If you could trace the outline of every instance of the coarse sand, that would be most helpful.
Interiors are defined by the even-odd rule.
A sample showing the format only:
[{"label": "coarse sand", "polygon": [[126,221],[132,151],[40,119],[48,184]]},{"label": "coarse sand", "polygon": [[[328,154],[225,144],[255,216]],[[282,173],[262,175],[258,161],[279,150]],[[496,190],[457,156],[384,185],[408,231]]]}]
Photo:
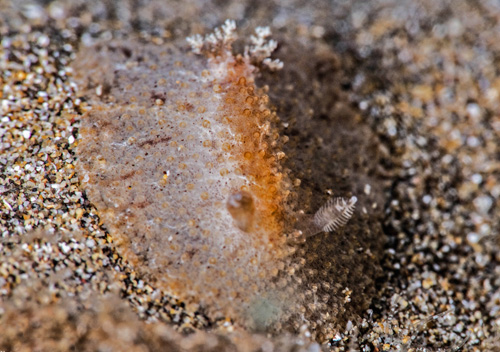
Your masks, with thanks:
[{"label": "coarse sand", "polygon": [[[436,0],[318,1],[58,1],[1,1],[0,9],[0,351],[115,350],[222,351],[500,351],[500,70],[500,6],[495,0],[457,1]],[[347,226],[337,232],[315,235],[300,245],[294,255],[303,262],[296,276],[305,278],[299,288],[305,316],[283,325],[282,331],[247,331],[228,317],[213,319],[206,308],[189,305],[157,287],[119,252],[114,238],[85,193],[77,169],[76,147],[82,142],[79,130],[96,97],[112,90],[98,81],[113,78],[112,70],[94,77],[75,62],[98,43],[110,48],[119,42],[133,43],[132,48],[175,46],[187,52],[186,36],[208,33],[229,18],[237,21],[239,38],[234,44],[234,52],[243,52],[243,45],[256,26],[270,26],[279,45],[273,56],[285,63],[282,71],[261,71],[255,85],[266,88],[273,111],[280,117],[274,126],[285,137],[283,167],[289,170],[296,193],[293,205],[311,214],[333,196],[357,196],[360,203]],[[264,314],[273,307],[264,305],[255,314]],[[319,302],[329,309],[312,309]],[[127,54],[140,63],[133,50]]]}]

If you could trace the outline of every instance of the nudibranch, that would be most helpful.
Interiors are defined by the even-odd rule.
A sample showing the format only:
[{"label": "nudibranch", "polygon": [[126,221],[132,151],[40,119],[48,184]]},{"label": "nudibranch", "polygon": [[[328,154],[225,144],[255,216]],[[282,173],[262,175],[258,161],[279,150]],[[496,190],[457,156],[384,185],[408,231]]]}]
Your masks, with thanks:
[{"label": "nudibranch", "polygon": [[[270,107],[266,89],[256,87],[254,78],[259,66],[278,70],[282,63],[269,57],[278,44],[269,39],[270,29],[260,26],[242,55],[233,55],[231,45],[235,39],[235,23],[227,20],[223,26],[204,38],[198,35],[187,39],[192,48],[189,52],[174,45],[161,46],[123,42],[97,48],[80,59],[80,64],[88,68],[90,79],[87,87],[95,91],[91,109],[83,119],[77,151],[80,180],[90,200],[97,208],[104,224],[115,240],[123,257],[151,284],[178,297],[196,309],[200,304],[211,318],[229,317],[244,325],[252,325],[252,311],[259,302],[279,302],[278,314],[293,314],[294,272],[301,264],[291,259],[294,247],[289,238],[295,227],[286,221],[294,211],[287,201],[293,192],[289,172],[279,163],[285,156],[280,147],[287,140],[275,128],[280,119]],[[314,216],[306,216],[298,228],[307,236],[344,225],[352,214],[355,198],[348,201],[339,198],[326,205]]]}]

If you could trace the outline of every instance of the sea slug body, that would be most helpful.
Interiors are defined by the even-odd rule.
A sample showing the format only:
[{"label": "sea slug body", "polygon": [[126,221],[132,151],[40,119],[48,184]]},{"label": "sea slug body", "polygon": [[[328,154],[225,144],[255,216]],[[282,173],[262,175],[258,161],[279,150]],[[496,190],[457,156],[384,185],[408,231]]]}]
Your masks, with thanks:
[{"label": "sea slug body", "polygon": [[[258,318],[252,313],[261,302],[281,302],[271,304],[279,316],[294,314],[297,305],[292,297],[296,284],[293,273],[301,265],[292,259],[293,248],[286,236],[294,229],[284,220],[292,211],[286,201],[293,191],[287,171],[279,164],[284,155],[280,148],[284,140],[273,126],[280,120],[269,107],[269,97],[253,83],[257,64],[278,70],[283,64],[268,57],[276,47],[276,42],[266,40],[271,32],[266,28],[258,28],[244,54],[234,56],[231,51],[235,28],[234,21],[227,22],[208,37],[189,37],[194,53],[172,45],[160,47],[129,42],[117,42],[92,50],[78,58],[79,72],[87,71],[86,89],[95,92],[91,110],[83,119],[77,151],[80,178],[90,200],[97,208],[104,223],[115,240],[123,257],[154,285],[178,297],[196,309],[201,305],[211,318],[231,317],[243,325],[253,325]],[[336,221],[325,217],[343,213],[340,208],[333,212],[324,211],[320,222]],[[350,208],[333,227],[344,224],[352,213]]]}]

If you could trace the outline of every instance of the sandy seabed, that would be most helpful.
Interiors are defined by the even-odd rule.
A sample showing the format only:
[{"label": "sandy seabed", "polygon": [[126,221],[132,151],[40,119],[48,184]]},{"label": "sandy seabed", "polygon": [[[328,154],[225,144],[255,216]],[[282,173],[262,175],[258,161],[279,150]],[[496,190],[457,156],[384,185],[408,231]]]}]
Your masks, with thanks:
[{"label": "sandy seabed", "polygon": [[[277,2],[127,1],[95,1],[0,1],[1,118],[0,123],[0,348],[9,351],[120,350],[229,351],[315,350],[356,351],[495,351],[500,349],[500,256],[499,247],[500,147],[500,46],[498,42],[500,7],[496,1],[297,1]],[[94,206],[88,201],[75,171],[75,149],[79,142],[78,130],[96,87],[74,83],[87,74],[71,66],[81,51],[96,43],[133,39],[148,45],[180,44],[187,35],[209,32],[229,17],[237,22],[242,39],[257,26],[269,25],[279,45],[275,56],[286,64],[281,72],[262,72],[256,84],[269,87],[268,96],[281,120],[280,133],[289,137],[284,164],[299,179],[296,202],[305,211],[315,210],[331,196],[355,194],[361,199],[354,217],[340,233],[317,235],[298,251],[304,256],[304,302],[307,325],[296,323],[275,336],[243,330],[226,319],[212,321],[201,309],[195,310],[149,283],[121,256]],[[330,315],[315,314],[307,305],[316,297],[324,297]],[[309,341],[310,336],[323,344]]]}]

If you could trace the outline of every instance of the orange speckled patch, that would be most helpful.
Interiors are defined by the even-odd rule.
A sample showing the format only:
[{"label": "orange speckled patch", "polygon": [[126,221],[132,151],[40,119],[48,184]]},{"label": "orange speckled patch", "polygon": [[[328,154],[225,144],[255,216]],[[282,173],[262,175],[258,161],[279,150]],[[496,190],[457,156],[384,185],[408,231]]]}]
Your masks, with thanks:
[{"label": "orange speckled patch", "polygon": [[280,166],[271,144],[277,145],[277,131],[271,127],[272,122],[278,120],[277,116],[269,110],[267,103],[269,99],[266,95],[259,93],[253,82],[253,76],[249,79],[245,77],[245,63],[236,63],[234,67],[234,73],[228,76],[224,86],[225,102],[222,112],[222,118],[231,118],[231,128],[234,132],[235,139],[231,146],[231,153],[240,165],[242,176],[254,181],[242,188],[259,200],[256,211],[259,215],[259,227],[266,230],[270,237],[270,241],[279,244],[283,244],[284,238],[283,234],[285,230],[283,222],[284,202],[289,191],[285,186]]}]

